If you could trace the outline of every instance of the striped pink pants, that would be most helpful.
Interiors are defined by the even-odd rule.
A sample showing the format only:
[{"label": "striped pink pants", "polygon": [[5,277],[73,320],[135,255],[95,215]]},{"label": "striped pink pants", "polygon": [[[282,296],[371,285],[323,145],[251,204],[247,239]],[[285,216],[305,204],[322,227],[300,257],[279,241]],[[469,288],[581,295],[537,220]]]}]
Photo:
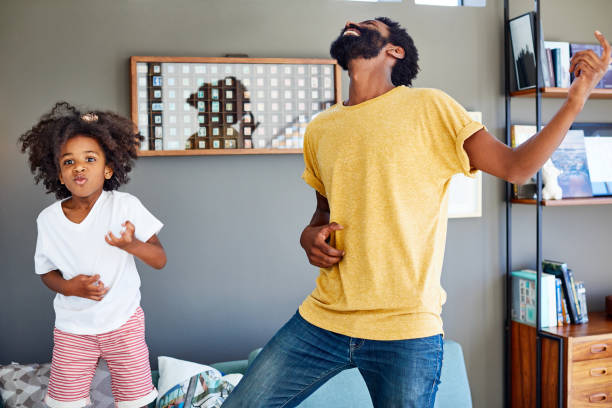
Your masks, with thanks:
[{"label": "striped pink pants", "polygon": [[111,374],[112,390],[116,408],[137,408],[145,406],[157,397],[157,392],[152,382],[148,350],[145,340],[145,322],[143,310],[139,307],[129,320],[119,328],[107,333],[96,335],[77,335],[54,329],[54,345],[49,385],[45,401],[50,408],[80,408],[90,404],[90,387],[99,359],[103,358],[107,363]]}]

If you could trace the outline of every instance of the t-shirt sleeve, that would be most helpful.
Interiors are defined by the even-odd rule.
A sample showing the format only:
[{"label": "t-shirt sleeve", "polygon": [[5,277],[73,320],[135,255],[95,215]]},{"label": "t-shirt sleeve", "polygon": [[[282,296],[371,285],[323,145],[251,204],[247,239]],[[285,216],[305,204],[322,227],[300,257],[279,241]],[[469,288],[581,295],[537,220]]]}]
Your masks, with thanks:
[{"label": "t-shirt sleeve", "polygon": [[142,242],[146,242],[154,235],[158,234],[164,224],[159,220],[143,205],[139,199],[133,196],[129,196],[128,219],[135,227],[135,237]]},{"label": "t-shirt sleeve", "polygon": [[302,177],[304,181],[322,195],[326,196],[325,188],[320,175],[318,163],[313,141],[313,137],[310,126],[309,126],[306,131],[304,138],[303,157],[304,155],[305,168]]},{"label": "t-shirt sleeve", "polygon": [[460,173],[473,178],[476,174],[478,170],[471,167],[468,155],[464,148],[464,143],[468,138],[481,129],[486,128],[480,123],[472,119],[466,110],[460,104],[447,94],[441,91],[437,91],[434,99],[438,116],[436,122],[442,127],[438,130],[443,134],[440,135],[444,144],[448,144],[450,159],[448,164],[452,174]]},{"label": "t-shirt sleeve", "polygon": [[40,220],[37,220],[37,240],[35,253],[34,257],[35,269],[35,274],[42,275],[54,270],[58,269],[53,263],[49,257],[45,243],[46,239],[46,234],[45,229]]}]

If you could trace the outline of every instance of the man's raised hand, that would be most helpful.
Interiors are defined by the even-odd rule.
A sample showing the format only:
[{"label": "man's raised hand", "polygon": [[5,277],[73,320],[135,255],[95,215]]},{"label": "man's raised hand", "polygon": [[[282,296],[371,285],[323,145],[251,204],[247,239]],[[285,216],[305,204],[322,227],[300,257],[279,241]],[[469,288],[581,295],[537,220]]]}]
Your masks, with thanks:
[{"label": "man's raised hand", "polygon": [[601,45],[603,50],[600,57],[594,51],[590,50],[579,51],[572,57],[570,67],[570,72],[574,74],[575,78],[569,90],[568,100],[573,100],[582,107],[595,87],[601,80],[606,73],[610,65],[612,48],[603,34],[599,31],[595,31],[595,36]]}]

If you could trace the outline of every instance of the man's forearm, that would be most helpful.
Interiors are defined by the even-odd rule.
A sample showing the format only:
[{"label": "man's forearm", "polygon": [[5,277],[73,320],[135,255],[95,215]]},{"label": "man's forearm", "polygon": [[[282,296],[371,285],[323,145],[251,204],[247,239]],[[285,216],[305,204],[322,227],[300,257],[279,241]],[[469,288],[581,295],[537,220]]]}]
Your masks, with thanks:
[{"label": "man's forearm", "polygon": [[317,208],[314,213],[312,218],[308,226],[313,227],[320,226],[328,224],[330,219],[330,215],[329,211],[327,211]]}]

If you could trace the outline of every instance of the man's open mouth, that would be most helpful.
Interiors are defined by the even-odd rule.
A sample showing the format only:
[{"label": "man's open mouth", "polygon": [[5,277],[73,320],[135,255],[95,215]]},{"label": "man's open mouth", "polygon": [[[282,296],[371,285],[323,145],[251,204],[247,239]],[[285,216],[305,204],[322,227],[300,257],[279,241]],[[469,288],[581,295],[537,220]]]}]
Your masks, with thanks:
[{"label": "man's open mouth", "polygon": [[349,28],[344,31],[343,36],[360,36],[360,34],[358,30],[354,28]]}]

